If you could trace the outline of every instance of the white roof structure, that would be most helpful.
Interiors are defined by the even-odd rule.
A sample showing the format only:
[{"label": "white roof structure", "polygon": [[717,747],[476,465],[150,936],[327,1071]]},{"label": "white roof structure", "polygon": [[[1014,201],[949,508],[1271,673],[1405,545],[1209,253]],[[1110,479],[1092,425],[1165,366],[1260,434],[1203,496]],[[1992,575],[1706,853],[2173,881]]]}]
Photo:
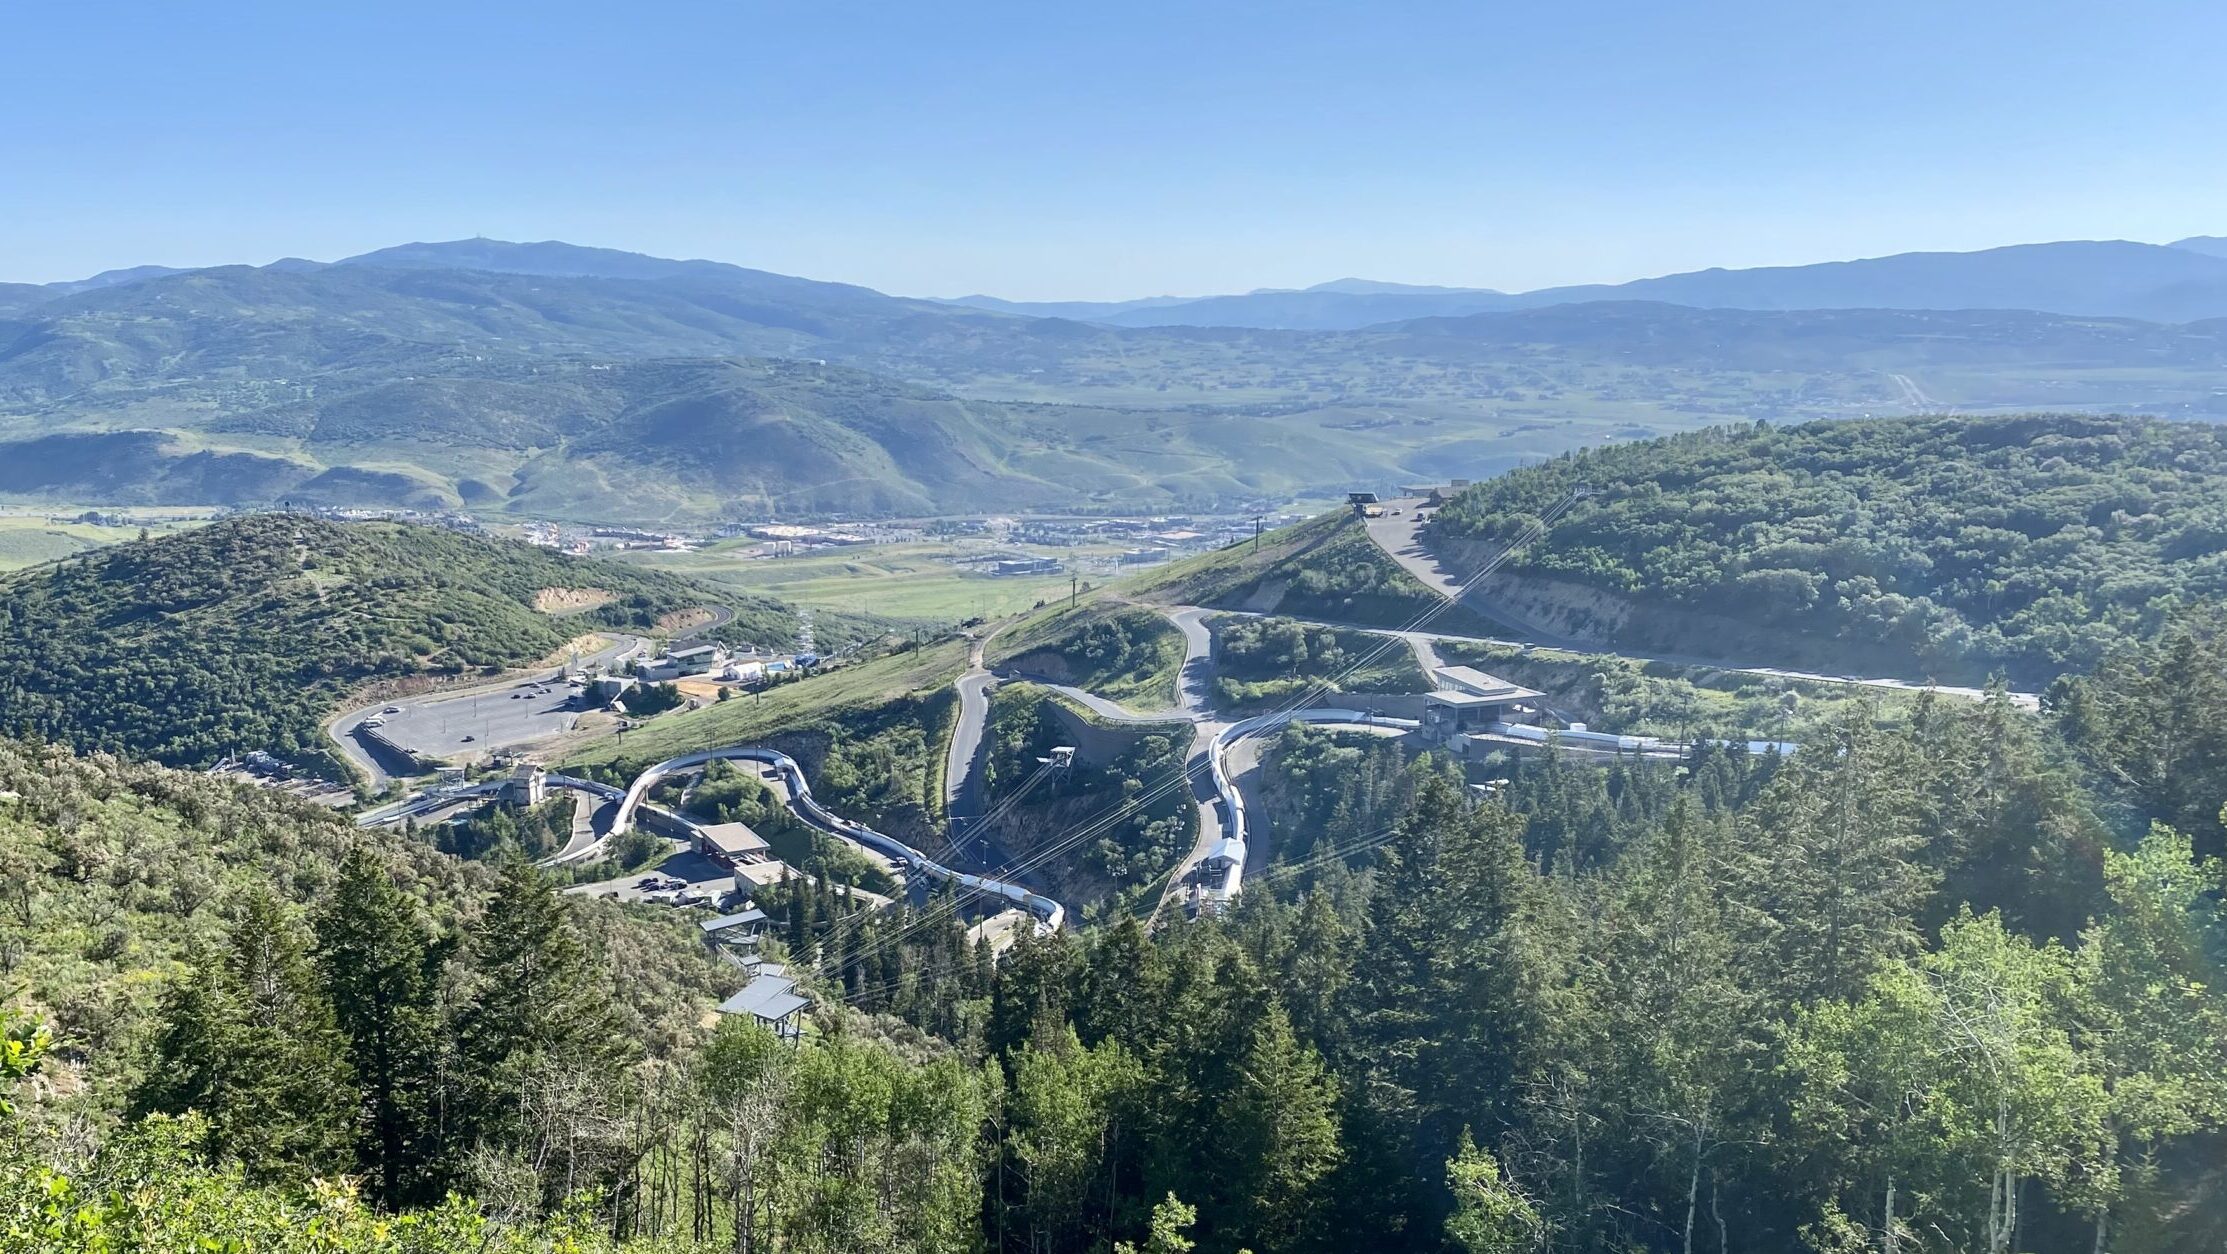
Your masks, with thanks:
[{"label": "white roof structure", "polygon": [[1538,697],[1544,694],[1469,666],[1438,667],[1434,676],[1442,691],[1440,695],[1451,695],[1446,690],[1493,702],[1514,702]]},{"label": "white roof structure", "polygon": [[732,1014],[749,1014],[766,1023],[774,1023],[787,1018],[809,1004],[809,1000],[794,993],[795,982],[785,976],[761,975],[719,1006],[718,1012]]},{"label": "white roof structure", "polygon": [[701,825],[696,833],[715,851],[730,858],[753,857],[762,856],[770,851],[769,843],[746,824],[738,822]]},{"label": "white roof structure", "polygon": [[1239,838],[1223,837],[1214,842],[1201,860],[1202,864],[1220,865],[1243,864],[1247,853],[1245,841]]},{"label": "white roof structure", "polygon": [[741,912],[722,916],[701,922],[699,926],[703,932],[709,934],[740,926],[764,923],[768,917],[763,910],[751,908]]}]

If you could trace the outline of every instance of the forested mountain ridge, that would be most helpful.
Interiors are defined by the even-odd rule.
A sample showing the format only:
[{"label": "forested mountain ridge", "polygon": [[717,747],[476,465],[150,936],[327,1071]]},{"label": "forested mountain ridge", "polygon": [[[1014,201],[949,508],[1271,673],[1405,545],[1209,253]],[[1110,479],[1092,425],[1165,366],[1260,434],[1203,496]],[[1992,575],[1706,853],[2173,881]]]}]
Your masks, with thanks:
[{"label": "forested mountain ridge", "polygon": [[164,1078],[141,1050],[160,1015],[165,982],[223,947],[225,934],[255,909],[318,912],[351,891],[374,894],[413,929],[428,961],[466,960],[460,952],[439,957],[438,937],[468,934],[500,919],[486,911],[491,896],[508,890],[564,932],[549,939],[595,959],[591,982],[626,1039],[661,1054],[693,1038],[701,1006],[725,991],[731,979],[704,958],[689,929],[629,916],[601,903],[557,900],[510,872],[436,853],[429,842],[356,827],[345,815],[244,783],[97,755],[75,755],[62,746],[0,738],[0,860],[7,872],[0,896],[0,953],[10,989],[42,1015],[74,1070],[74,1082],[49,1091],[44,1108],[58,1126],[80,1113],[97,1118],[121,1111],[135,1088]]},{"label": "forested mountain ridge", "polygon": [[[2217,425],[2068,415],[1996,418],[1905,418],[1723,428],[1565,457],[1469,488],[1437,513],[1426,534],[1434,547],[1489,547],[1512,535],[1574,487],[1584,493],[1543,538],[1514,556],[1495,595],[1520,595],[1526,582],[1555,581],[1605,593],[1631,606],[1667,609],[1781,633],[1787,641],[1894,659],[1944,677],[2003,671],[2028,682],[2094,666],[2119,642],[2153,635],[2175,609],[2227,594],[2227,437]],[[1612,604],[1591,619],[1601,640],[1664,649],[1703,645],[1706,629],[1667,615]]]},{"label": "forested mountain ridge", "polygon": [[[328,522],[290,514],[239,516],[179,534],[129,543],[0,578],[0,728],[95,749],[196,767],[255,748],[312,764],[326,755],[318,724],[347,691],[366,682],[527,665],[557,653],[571,639],[603,628],[651,633],[667,613],[716,604],[737,610],[722,632],[734,639],[778,644],[794,637],[798,619],[780,602],[705,589],[681,578],[628,565],[561,555],[534,546],[406,524]],[[573,615],[556,615],[535,608],[536,593],[549,588],[607,591],[611,598]],[[854,620],[830,615],[816,625],[830,644],[857,628]]]},{"label": "forested mountain ridge", "polygon": [[[70,290],[0,288],[0,494],[84,502],[419,504],[627,521],[809,512],[909,513],[1076,499],[1190,509],[1417,478],[1478,477],[1586,443],[1647,436],[1715,421],[1892,413],[1933,405],[2001,409],[2047,405],[2176,414],[2217,412],[2227,376],[2227,321],[2168,323],[2011,310],[1701,309],[1605,291],[1579,302],[1428,319],[1412,308],[1368,328],[1121,327],[1001,314],[704,262],[682,262],[561,245],[469,241],[404,247],[334,265],[234,266],[170,273]],[[1401,301],[1423,297],[1317,290],[1302,299]],[[771,438],[782,456],[739,456],[735,442]],[[2164,249],[2200,265],[2227,261]]]}]

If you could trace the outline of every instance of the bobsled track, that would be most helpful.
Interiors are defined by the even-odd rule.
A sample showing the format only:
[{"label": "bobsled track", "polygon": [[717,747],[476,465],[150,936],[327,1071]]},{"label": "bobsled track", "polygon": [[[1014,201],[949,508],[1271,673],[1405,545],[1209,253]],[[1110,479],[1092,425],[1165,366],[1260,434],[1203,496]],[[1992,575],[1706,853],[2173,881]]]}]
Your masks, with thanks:
[{"label": "bobsled track", "polygon": [[1258,715],[1230,725],[1210,741],[1204,754],[1222,815],[1222,842],[1227,868],[1218,881],[1205,886],[1204,895],[1210,902],[1226,903],[1238,896],[1246,861],[1248,822],[1244,798],[1226,763],[1228,750],[1241,739],[1278,730],[1291,723],[1340,725],[1387,735],[1405,734],[1419,726],[1415,720],[1388,718],[1357,709],[1315,708]]},{"label": "bobsled track", "polygon": [[[956,869],[893,837],[828,810],[814,796],[800,763],[778,749],[738,744],[682,754],[644,769],[625,790],[579,777],[556,774],[547,777],[548,786],[582,792],[600,801],[617,801],[617,810],[603,838],[562,858],[568,862],[594,853],[611,837],[630,830],[650,791],[665,778],[721,760],[752,761],[772,767],[781,779],[784,803],[798,818],[819,831],[876,852],[934,883],[952,885],[970,896],[994,896],[1032,916],[1043,930],[1057,930],[1067,922],[1066,906],[1019,883]],[[1415,728],[1414,720],[1390,719],[1351,709],[1317,708],[1260,715],[1223,727],[1187,765],[1187,775],[1203,770],[1211,782],[1223,838],[1217,844],[1227,864],[1202,892],[1210,901],[1227,902],[1237,896],[1244,869],[1248,823],[1245,802],[1226,761],[1229,748],[1247,737],[1273,732],[1292,722],[1350,726],[1395,735]],[[419,813],[500,791],[499,781],[436,791],[418,802],[369,813],[361,820],[366,826],[392,824]],[[660,820],[689,830],[699,826],[684,816],[660,811]]]},{"label": "bobsled track", "polygon": [[[692,752],[652,765],[639,774],[624,793],[610,830],[613,835],[628,831],[649,790],[668,775],[705,765],[716,760],[747,760],[771,765],[783,779],[786,805],[799,819],[824,833],[864,846],[937,883],[948,883],[971,893],[996,896],[1029,913],[1048,931],[1062,927],[1067,916],[1063,904],[1014,883],[962,872],[938,862],[901,841],[827,810],[814,798],[800,765],[784,752],[759,746],[739,745]],[[684,826],[695,826],[688,819],[674,816]]]},{"label": "bobsled track", "polygon": [[[650,790],[668,776],[698,768],[718,760],[756,761],[772,767],[782,779],[785,804],[798,818],[821,832],[865,847],[938,884],[950,884],[971,895],[994,896],[1032,915],[1045,930],[1056,930],[1065,924],[1068,912],[1062,903],[1017,883],[956,869],[893,837],[827,810],[813,795],[801,765],[784,752],[760,746],[738,745],[690,752],[650,766],[637,775],[621,797],[609,834],[618,835],[630,829]],[[1220,884],[1207,891],[1224,902],[1236,895],[1242,875],[1246,816],[1244,799],[1226,765],[1227,749],[1245,737],[1275,731],[1292,722],[1361,726],[1396,734],[1416,727],[1415,721],[1373,717],[1365,711],[1346,709],[1309,709],[1258,716],[1233,724],[1214,737],[1193,768],[1203,764],[1209,773],[1223,820],[1223,832],[1234,854]],[[574,786],[570,778],[550,777],[551,786]],[[601,795],[610,796],[618,790],[590,784]],[[669,818],[685,827],[694,823],[675,814]]]}]

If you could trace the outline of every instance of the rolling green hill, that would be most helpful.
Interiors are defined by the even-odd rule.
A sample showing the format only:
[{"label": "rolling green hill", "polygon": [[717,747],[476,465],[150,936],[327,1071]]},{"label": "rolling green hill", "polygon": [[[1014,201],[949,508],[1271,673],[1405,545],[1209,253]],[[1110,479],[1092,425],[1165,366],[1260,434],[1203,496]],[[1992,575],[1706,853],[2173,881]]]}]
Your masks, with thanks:
[{"label": "rolling green hill", "polygon": [[1721,656],[1726,647],[1758,650],[1749,656],[1913,663],[1940,677],[1980,677],[1999,669],[2027,681],[2094,665],[2115,643],[2152,634],[2175,607],[2227,593],[2227,435],[2211,424],[2058,415],[1987,419],[1905,419],[1726,428],[1563,458],[1472,487],[1438,513],[1425,538],[1439,550],[1489,547],[1514,533],[1574,484],[1591,490],[1542,540],[1522,553],[1488,592],[1572,635],[1618,644]]},{"label": "rolling green hill", "polygon": [[1666,434],[1715,422],[2048,406],[2180,415],[2220,413],[2227,390],[2227,321],[2170,324],[2001,310],[1733,310],[1628,301],[1574,304],[1316,332],[1222,327],[1115,327],[999,313],[719,265],[574,248],[470,241],[405,247],[330,266],[218,267],[81,289],[0,292],[0,495],[109,502],[399,504],[642,522],[840,512],[895,514],[1020,508],[1191,509],[1450,475],[1481,477],[1578,447]]},{"label": "rolling green hill", "polygon": [[[351,689],[370,681],[528,665],[598,628],[652,632],[667,613],[719,604],[737,611],[719,633],[735,640],[782,641],[796,634],[794,613],[777,602],[706,589],[676,576],[435,529],[393,524],[335,524],[288,514],[237,517],[177,535],[123,544],[0,579],[0,727],[78,746],[184,765],[203,765],[252,748],[307,762],[323,760],[318,721]],[[593,589],[613,595],[593,608],[561,616],[534,608],[543,589]],[[820,639],[831,646],[864,629],[859,620],[825,614],[814,623]]]},{"label": "rolling green hill", "polygon": [[1376,545],[1349,511],[1338,510],[1263,534],[1257,543],[1245,542],[1153,570],[1117,586],[1121,591],[1158,604],[1199,606],[1363,626],[1404,628],[1429,614],[1428,629],[1457,633],[1494,634],[1494,627],[1462,607],[1452,605],[1400,567]]}]

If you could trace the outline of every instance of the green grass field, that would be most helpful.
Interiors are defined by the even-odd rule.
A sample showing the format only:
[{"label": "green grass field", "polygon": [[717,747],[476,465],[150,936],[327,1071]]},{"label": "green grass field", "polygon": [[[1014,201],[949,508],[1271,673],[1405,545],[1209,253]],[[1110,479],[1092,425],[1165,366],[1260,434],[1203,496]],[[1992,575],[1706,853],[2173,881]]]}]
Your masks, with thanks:
[{"label": "green grass field", "polygon": [[[955,623],[973,618],[996,619],[1028,611],[1038,603],[1062,599],[1070,593],[1070,576],[996,577],[955,565],[957,558],[981,554],[983,548],[931,542],[853,547],[786,558],[756,558],[748,555],[758,541],[726,541],[695,552],[632,554],[626,559],[786,600],[799,605],[937,623]],[[1016,545],[997,545],[997,551],[1059,557],[1095,556],[1098,551],[1040,549]]]},{"label": "green grass field", "polygon": [[[45,515],[0,515],[0,570],[14,570],[72,556],[108,545],[136,539],[140,533],[139,526],[111,527],[71,522],[50,522]],[[147,528],[151,534],[164,534],[191,524],[163,521]]]},{"label": "green grass field", "polygon": [[566,756],[566,766],[579,766],[618,761],[630,763],[654,761],[699,749],[756,741],[786,728],[825,718],[832,711],[870,706],[952,683],[966,668],[969,644],[957,638],[887,656],[691,710],[658,716],[633,733],[604,737]]}]

